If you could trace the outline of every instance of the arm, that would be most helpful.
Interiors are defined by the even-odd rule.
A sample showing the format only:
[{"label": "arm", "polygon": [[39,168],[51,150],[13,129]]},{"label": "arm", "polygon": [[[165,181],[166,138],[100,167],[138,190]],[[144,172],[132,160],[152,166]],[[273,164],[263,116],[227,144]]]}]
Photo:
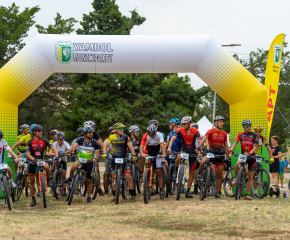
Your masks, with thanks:
[{"label": "arm", "polygon": [[70,151],[74,152],[77,147],[78,147],[78,143],[75,142],[71,148]]},{"label": "arm", "polygon": [[254,143],[254,147],[253,148],[249,153],[250,155],[254,154],[257,148],[258,148],[258,144],[256,143]]},{"label": "arm", "polygon": [[282,158],[282,152],[278,152],[278,155],[277,156],[273,156],[274,159],[278,159]]},{"label": "arm", "polygon": [[130,152],[133,153],[131,154],[135,156],[135,152],[134,148],[132,144],[132,142],[128,142],[127,145],[130,150]]},{"label": "arm", "polygon": [[238,143],[236,140],[233,145],[232,145],[230,150],[233,151],[236,147]]},{"label": "arm", "polygon": [[209,144],[207,139],[205,143],[206,143],[206,149],[209,150]]},{"label": "arm", "polygon": [[53,146],[50,148],[51,149],[49,150],[53,152],[55,157],[58,157],[58,153],[56,148]]},{"label": "arm", "polygon": [[100,150],[96,150],[95,152],[96,160],[93,162],[97,162],[97,161],[100,157]]},{"label": "arm", "polygon": [[171,150],[171,148],[174,142],[177,138],[176,136],[173,136],[169,143],[169,145],[167,151],[169,153],[173,152]]},{"label": "arm", "polygon": [[226,159],[229,160],[229,149],[227,141],[226,141],[224,145],[224,150],[226,155]]},{"label": "arm", "polygon": [[[203,149],[202,148],[205,142],[208,142],[206,137],[204,136],[201,140],[199,139],[198,138],[199,148]],[[207,149],[208,149],[208,148],[207,147]]]},{"label": "arm", "polygon": [[47,155],[50,156],[54,156],[53,150],[51,148]]},{"label": "arm", "polygon": [[35,158],[32,156],[30,151],[27,151],[26,154],[27,158],[32,161],[34,161]]},{"label": "arm", "polygon": [[163,143],[159,144],[161,145],[162,156],[160,157],[165,158],[166,157],[166,153],[165,144]]},{"label": "arm", "polygon": [[18,141],[11,147],[11,151],[12,151],[16,148],[21,144],[23,143],[19,140],[20,141]]},{"label": "arm", "polygon": [[110,144],[111,143],[107,141],[103,146],[102,148],[104,155],[107,151],[108,147]]},{"label": "arm", "polygon": [[13,157],[14,158],[16,163],[20,162],[19,161],[19,158],[17,156],[11,149],[11,148],[7,150]]},{"label": "arm", "polygon": [[100,145],[101,149],[105,146],[104,145],[101,139],[101,138],[97,140],[98,144]]},{"label": "arm", "polygon": [[143,158],[144,156],[144,151],[145,145],[140,145],[140,153]]}]

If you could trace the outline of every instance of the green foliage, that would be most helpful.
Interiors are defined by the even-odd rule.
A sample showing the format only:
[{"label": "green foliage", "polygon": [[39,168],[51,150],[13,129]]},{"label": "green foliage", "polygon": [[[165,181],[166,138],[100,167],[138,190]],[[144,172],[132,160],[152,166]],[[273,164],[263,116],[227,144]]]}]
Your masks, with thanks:
[{"label": "green foliage", "polygon": [[27,37],[27,33],[32,26],[33,26],[35,22],[33,19],[35,15],[40,9],[38,6],[31,8],[25,8],[23,12],[19,12],[19,7],[14,3],[9,7],[0,6],[0,40],[1,38],[0,45],[0,68],[4,65],[16,54],[24,47],[23,38]]}]

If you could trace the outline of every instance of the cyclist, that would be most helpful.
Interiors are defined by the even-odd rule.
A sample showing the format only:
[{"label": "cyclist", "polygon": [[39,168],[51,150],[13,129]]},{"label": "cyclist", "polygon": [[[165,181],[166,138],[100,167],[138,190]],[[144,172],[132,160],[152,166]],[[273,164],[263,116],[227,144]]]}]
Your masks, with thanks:
[{"label": "cyclist", "polygon": [[[160,189],[160,199],[164,199],[163,179],[162,172],[161,158],[164,158],[166,157],[166,154],[164,141],[163,137],[161,133],[157,131],[157,126],[154,124],[150,124],[147,129],[147,133],[143,135],[140,147],[140,152],[142,157],[146,158],[148,156],[156,157],[159,153],[161,148],[162,153],[161,157],[156,159],[153,166],[153,170],[156,172],[158,184]],[[145,145],[146,143],[147,147],[148,154],[144,154]]]},{"label": "cyclist", "polygon": [[[52,144],[55,147],[58,153],[58,156],[61,157],[61,162],[63,166],[63,180],[67,179],[66,178],[67,166],[67,156],[65,155],[70,148],[71,148],[68,142],[64,141],[65,134],[61,131],[58,131],[55,136],[56,140],[57,141]],[[50,178],[51,177],[52,178],[55,170],[55,166],[57,162],[57,160],[55,160],[52,165]],[[66,196],[66,184],[63,184],[63,191],[64,189],[63,195]],[[54,152],[50,149],[49,153],[47,154],[50,156],[54,156]]]},{"label": "cyclist", "polygon": [[[171,149],[174,142],[179,136],[181,136],[182,142],[182,151],[183,151],[189,154],[195,154],[197,146],[195,145],[195,141],[197,138],[199,143],[200,141],[200,134],[198,130],[197,129],[190,126],[192,119],[190,116],[186,116],[182,118],[181,122],[183,126],[177,130],[175,134],[172,138],[169,144],[167,151],[169,153],[173,152],[172,151]],[[196,165],[197,161],[196,157],[190,157],[189,160],[189,178],[188,180],[187,191],[185,195],[186,198],[191,198],[193,197],[190,192],[190,190],[194,177],[194,170],[196,169]],[[179,154],[175,162],[176,166],[177,169],[181,160],[180,155]],[[173,177],[177,178],[177,170],[175,170],[173,174]]]},{"label": "cyclist", "polygon": [[[247,166],[248,170],[247,172],[248,182],[247,184],[245,200],[252,200],[252,198],[248,195],[252,186],[253,174],[254,171],[256,166],[255,151],[257,150],[258,144],[258,139],[257,134],[251,131],[251,127],[252,123],[250,119],[246,119],[242,121],[242,125],[244,129],[244,132],[239,133],[236,138],[234,143],[229,151],[230,155],[236,147],[239,141],[241,142],[241,146],[242,154],[254,156],[252,157],[247,159]],[[241,161],[237,161],[236,165],[235,166],[235,176],[237,176],[237,174]],[[232,181],[232,186],[236,186],[236,179],[234,179],[233,183]]]},{"label": "cyclist", "polygon": [[[158,130],[159,121],[155,119],[153,119],[149,121],[148,125],[154,124],[157,128]],[[163,137],[164,141],[165,140],[165,136],[164,133],[163,133],[159,131],[159,133],[161,133]]]},{"label": "cyclist", "polygon": [[[0,163],[2,163],[4,162],[5,150],[9,153],[15,158],[15,162],[19,163],[19,159],[16,155],[10,148],[6,141],[3,138],[4,133],[0,130]],[[7,168],[10,183],[13,188],[16,188],[16,185],[13,180],[13,176],[12,171],[10,167]]]},{"label": "cyclist", "polygon": [[[83,128],[78,128],[76,132],[78,135],[78,137],[80,137],[80,136],[83,132]],[[75,139],[74,139],[71,145],[72,148],[74,144],[78,139],[78,138],[77,138]],[[78,155],[79,149],[79,148],[78,148],[75,150]]]},{"label": "cyclist", "polygon": [[[222,116],[216,116],[214,119],[214,128],[207,131],[205,135],[201,141],[198,148],[198,151],[201,151],[201,149],[204,143],[205,143],[207,139],[209,143],[209,148],[208,152],[211,153],[218,155],[222,155],[226,154],[227,162],[229,159],[229,154],[228,149],[229,151],[227,140],[227,133],[224,131],[222,129],[224,125],[224,117]],[[222,180],[222,174],[224,167],[224,157],[216,157],[214,160],[214,164],[215,163],[217,168],[216,177],[216,192],[215,197],[220,199],[221,186]],[[199,170],[200,168],[200,173],[202,174],[205,162],[207,161],[207,156],[205,156],[201,162],[200,165]]]},{"label": "cyclist", "polygon": [[278,176],[280,165],[280,163],[279,162],[282,157],[282,152],[281,148],[278,144],[279,137],[277,136],[273,136],[271,137],[271,141],[272,145],[270,147],[272,152],[273,158],[274,159],[270,159],[270,162],[272,162],[272,164],[270,164],[270,172],[272,176],[274,182],[273,191],[275,192],[277,191],[278,181]]},{"label": "cyclist", "polygon": [[[35,160],[39,162],[43,159],[44,153],[47,148],[47,147],[51,148],[53,152],[55,157],[58,157],[58,153],[55,147],[51,145],[51,144],[47,139],[43,138],[42,139],[43,127],[35,124],[32,129],[33,134],[34,138],[29,140],[27,144],[27,146],[26,155],[29,160],[33,161]],[[32,200],[31,204],[29,205],[32,206],[32,207],[36,205],[36,201],[34,197],[34,190],[35,170],[36,166],[35,163],[29,163],[28,166],[28,174],[30,182],[30,189]],[[49,167],[47,163],[45,163],[45,167],[47,179],[47,185],[50,186],[50,171]]]},{"label": "cyclist", "polygon": [[[111,169],[111,158],[106,158],[105,161],[105,195],[108,195],[109,193],[108,189],[109,185]],[[116,131],[112,125],[108,130],[109,136],[116,134]],[[112,149],[111,142],[108,146],[108,152],[112,154]],[[108,138],[104,141],[104,145],[105,145],[108,139]]]},{"label": "cyclist", "polygon": [[[97,142],[100,146],[101,150],[103,147],[103,143],[101,139],[99,134],[96,132],[95,127],[96,124],[92,121],[88,120],[90,121],[86,121],[84,124],[84,128],[88,127],[92,127],[94,129],[93,136],[93,137]],[[84,136],[84,132],[83,134],[82,132],[80,136]]]},{"label": "cyclist", "polygon": [[[139,132],[140,130],[138,126],[134,125],[133,125],[129,127],[129,133],[131,133],[131,135],[130,139],[132,143],[133,147],[135,151],[136,156],[140,156],[140,150],[141,138],[139,138]],[[142,179],[143,179],[143,175],[144,165],[145,159],[138,159],[139,174],[139,178]],[[128,151],[130,152],[129,148]]]},{"label": "cyclist", "polygon": [[[84,158],[88,160],[92,160],[94,161],[92,162],[88,162],[82,165],[82,170],[83,168],[86,172],[86,179],[88,192],[87,203],[91,203],[91,196],[93,188],[92,177],[93,163],[94,162],[97,163],[97,159],[99,159],[100,155],[100,149],[99,145],[95,139],[93,138],[94,128],[90,126],[86,126],[85,128],[84,126],[84,136],[81,136],[74,144],[70,151],[74,152],[77,148],[78,146],[79,148],[78,158]],[[72,181],[75,169],[78,168],[79,164],[78,162],[75,162],[71,168],[70,172],[70,176],[62,183],[66,184]],[[94,158],[94,153],[95,155],[96,158]]]},{"label": "cyclist", "polygon": [[[51,138],[53,138],[48,142],[52,145],[55,141],[56,143],[56,138],[55,137],[58,131],[58,130],[55,129],[50,131]],[[50,150],[50,149],[48,146],[46,153],[47,156],[48,154]]]},{"label": "cyclist", "polygon": [[[135,199],[136,194],[131,176],[131,171],[130,167],[127,163],[126,159],[126,155],[127,147],[129,148],[132,154],[133,161],[136,161],[137,159],[134,148],[130,139],[125,133],[124,135],[124,129],[126,126],[122,123],[118,122],[113,125],[113,126],[116,131],[116,134],[114,134],[110,135],[103,147],[103,154],[102,156],[105,160],[108,156],[107,149],[111,143],[112,150],[112,154],[113,158],[122,158],[124,159],[123,163],[122,170],[126,179],[127,179],[129,187],[129,193],[132,197],[131,196],[131,201],[136,201],[136,197]],[[112,179],[113,184],[114,182],[115,174],[115,160],[113,159],[111,163]],[[113,185],[113,195],[115,195],[115,193],[116,189],[114,184]],[[113,198],[112,201],[115,201],[115,198]]]},{"label": "cyclist", "polygon": [[[254,127],[254,131],[257,135],[258,139],[258,146],[255,153],[257,155],[259,155],[260,151],[261,148],[262,150],[262,145],[265,145],[269,154],[269,158],[272,159],[273,157],[271,148],[269,146],[267,141],[265,137],[261,135],[263,131],[263,127],[261,125],[257,125]],[[257,193],[257,185],[255,180],[254,182],[254,195],[259,196]]]},{"label": "cyclist", "polygon": [[[17,141],[21,140],[20,139],[28,134],[29,134],[30,126],[26,124],[24,124],[20,126],[19,130],[23,133],[21,134],[17,137]],[[24,143],[20,143],[17,147],[17,154],[20,155],[26,152],[26,145],[27,145],[25,141]],[[17,173],[18,167],[18,163],[14,162],[14,167],[15,173]]]}]

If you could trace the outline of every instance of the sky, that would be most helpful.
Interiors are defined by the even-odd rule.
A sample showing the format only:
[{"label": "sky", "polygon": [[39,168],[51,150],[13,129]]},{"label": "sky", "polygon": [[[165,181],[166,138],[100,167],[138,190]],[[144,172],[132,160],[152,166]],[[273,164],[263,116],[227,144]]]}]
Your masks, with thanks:
[{"label": "sky", "polygon": [[[135,26],[131,32],[131,35],[177,35],[210,34],[222,45],[231,44],[241,44],[241,47],[226,47],[231,54],[238,53],[240,58],[247,59],[250,51],[254,51],[258,48],[268,50],[275,36],[281,33],[287,33],[290,28],[290,16],[289,12],[290,8],[290,0],[245,0],[241,1],[227,0],[207,0],[203,1],[199,0],[116,0],[120,10],[125,16],[130,16],[130,11],[136,8],[139,14],[147,19],[141,26]],[[65,18],[74,17],[77,21],[82,21],[82,16],[93,10],[91,4],[93,0],[24,0],[0,0],[2,6],[10,6],[14,1],[21,11],[26,7],[40,6],[41,10],[36,14],[35,21],[39,24],[45,27],[53,23],[57,11]],[[198,89],[206,84],[193,73],[183,73],[179,76],[189,75],[191,79],[191,84],[194,89]],[[32,27],[25,39],[26,43],[37,34],[36,28]],[[75,27],[81,27],[79,23]]]}]

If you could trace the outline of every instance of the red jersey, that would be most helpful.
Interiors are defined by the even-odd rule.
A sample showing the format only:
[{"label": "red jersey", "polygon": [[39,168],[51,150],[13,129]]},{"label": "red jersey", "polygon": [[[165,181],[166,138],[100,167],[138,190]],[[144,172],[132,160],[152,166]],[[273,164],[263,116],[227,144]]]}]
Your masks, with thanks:
[{"label": "red jersey", "polygon": [[32,156],[36,158],[41,159],[43,158],[44,152],[47,148],[47,147],[51,148],[52,146],[52,145],[47,139],[43,138],[42,138],[39,140],[38,141],[33,138],[29,140],[27,144],[27,148],[26,152],[30,152]]},{"label": "red jersey", "polygon": [[[241,143],[242,153],[249,152],[253,149],[255,143],[256,144],[258,145],[258,139],[257,134],[256,134],[252,132],[246,133],[247,132],[242,132],[238,134],[235,140],[235,142],[237,142],[241,141]],[[256,153],[252,154],[255,155],[255,154]]]},{"label": "red jersey", "polygon": [[224,150],[224,146],[227,141],[227,134],[225,131],[221,131],[223,130],[218,131],[214,128],[207,131],[204,137],[205,137],[208,139],[209,145],[209,151],[218,155],[221,155],[225,153]]},{"label": "red jersey", "polygon": [[196,139],[201,139],[199,131],[195,128],[191,127],[190,133],[188,135],[186,130],[182,127],[177,130],[176,129],[175,135],[176,137],[181,136],[182,144],[182,151],[186,152],[187,153],[195,153],[197,146],[195,145]]}]

